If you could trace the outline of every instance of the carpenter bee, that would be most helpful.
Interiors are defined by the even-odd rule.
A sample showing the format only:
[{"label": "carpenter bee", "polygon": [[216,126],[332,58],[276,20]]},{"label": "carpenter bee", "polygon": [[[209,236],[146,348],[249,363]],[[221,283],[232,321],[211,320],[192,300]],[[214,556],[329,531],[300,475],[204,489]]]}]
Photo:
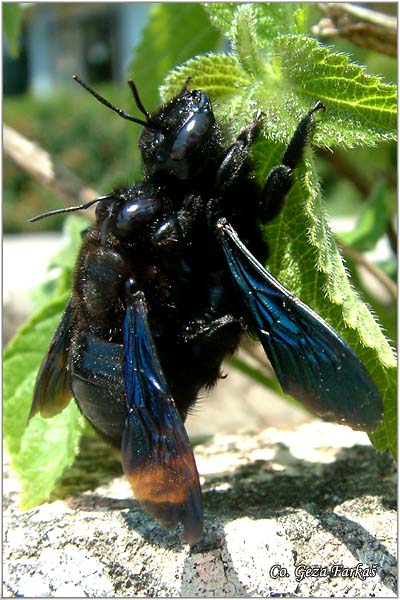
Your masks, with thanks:
[{"label": "carpenter bee", "polygon": [[183,424],[200,391],[217,383],[223,359],[235,352],[244,333],[258,336],[283,390],[320,416],[328,416],[359,430],[374,430],[383,416],[382,400],[366,369],[344,340],[320,317],[282,286],[263,266],[269,252],[259,226],[277,216],[292,185],[295,170],[312,135],[316,112],[325,108],[319,100],[300,121],[284,153],[281,164],[271,170],[261,190],[253,180],[249,151],[263,120],[260,112],[239,134],[234,144],[227,146],[206,92],[191,87],[189,78],[178,95],[151,115],[145,110],[133,81],[129,83],[137,106],[144,118],[136,118],[113,106],[79,78],[74,78],[93,95],[123,118],[144,126],[138,142],[143,164],[143,181],[116,189],[83,205],[38,216],[83,209],[96,203],[96,220],[84,237],[74,273],[72,295],[38,374],[30,416],[51,417],[63,410],[72,397],[97,432],[121,453],[123,467],[135,496],[145,510],[168,529],[183,524],[183,540],[193,543],[202,536],[203,522],[201,491],[193,453]]}]

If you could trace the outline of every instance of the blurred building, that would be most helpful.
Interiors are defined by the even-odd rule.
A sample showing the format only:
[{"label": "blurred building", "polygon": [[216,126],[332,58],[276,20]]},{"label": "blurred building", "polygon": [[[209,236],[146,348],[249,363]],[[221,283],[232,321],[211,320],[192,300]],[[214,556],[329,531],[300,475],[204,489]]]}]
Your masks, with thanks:
[{"label": "blurred building", "polygon": [[72,85],[71,78],[74,73],[93,83],[106,80],[123,81],[126,68],[132,58],[132,49],[140,39],[140,33],[147,19],[149,4],[140,2],[130,3],[41,3],[25,5],[24,10],[20,53],[17,59],[12,58],[5,46],[3,53],[3,94],[8,95],[29,91],[36,95],[45,95],[58,87]]}]

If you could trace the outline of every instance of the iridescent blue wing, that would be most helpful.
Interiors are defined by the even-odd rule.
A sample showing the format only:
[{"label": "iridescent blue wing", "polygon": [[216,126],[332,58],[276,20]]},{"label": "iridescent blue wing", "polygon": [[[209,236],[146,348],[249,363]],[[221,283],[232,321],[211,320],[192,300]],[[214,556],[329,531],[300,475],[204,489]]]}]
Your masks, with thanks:
[{"label": "iridescent blue wing", "polygon": [[220,219],[216,227],[231,273],[249,313],[257,334],[274,369],[283,391],[301,402],[308,408],[320,416],[333,417],[342,424],[346,424],[357,430],[371,431],[376,428],[383,416],[383,407],[380,395],[363,364],[343,339],[313,311],[290,293],[262,266],[242,243],[233,229],[224,219]]},{"label": "iridescent blue wing", "polygon": [[29,420],[39,411],[42,417],[50,418],[61,412],[68,404],[72,397],[72,393],[69,385],[68,360],[68,356],[70,340],[70,332],[72,316],[72,308],[70,300],[65,310],[59,325],[54,335],[46,355],[41,365],[36,381],[34,391],[33,400],[30,412]]},{"label": "iridescent blue wing", "polygon": [[194,542],[202,535],[203,520],[201,492],[197,470],[192,450],[183,424],[167,385],[148,323],[145,299],[141,292],[135,292],[132,303],[128,304],[124,324],[124,375],[128,416],[121,447],[123,467],[135,495],[146,511],[162,523],[165,527],[171,528],[182,522],[184,528],[183,539],[189,542]]}]

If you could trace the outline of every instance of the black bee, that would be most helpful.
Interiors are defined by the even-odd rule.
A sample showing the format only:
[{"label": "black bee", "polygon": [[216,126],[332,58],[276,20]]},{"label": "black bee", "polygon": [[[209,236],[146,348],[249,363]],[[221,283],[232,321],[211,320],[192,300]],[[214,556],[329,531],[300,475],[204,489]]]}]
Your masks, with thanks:
[{"label": "black bee", "polygon": [[122,454],[122,465],[135,495],[145,510],[169,529],[182,522],[184,541],[194,542],[202,535],[203,519],[201,492],[194,457],[183,423],[200,390],[214,385],[220,376],[221,361],[236,351],[243,334],[257,334],[284,390],[319,415],[333,417],[357,430],[374,430],[383,416],[381,397],[362,363],[347,344],[313,311],[292,295],[262,266],[269,252],[258,227],[279,213],[293,181],[295,169],[312,134],[316,111],[324,108],[320,101],[301,119],[282,158],[282,163],[270,172],[261,190],[252,179],[249,150],[262,121],[261,113],[239,133],[236,141],[228,148],[214,116],[209,96],[203,90],[192,90],[188,79],[178,95],[152,115],[144,109],[133,82],[129,82],[137,106],[145,118],[140,120],[115,107],[76,77],[77,81],[104,104],[124,118],[143,125],[139,146],[143,162],[143,181],[131,186],[118,189],[87,204],[55,212],[81,209],[96,203],[96,222],[85,235],[75,269],[72,295],[38,375],[30,417],[39,411],[46,418],[63,411],[72,396],[95,430]]}]

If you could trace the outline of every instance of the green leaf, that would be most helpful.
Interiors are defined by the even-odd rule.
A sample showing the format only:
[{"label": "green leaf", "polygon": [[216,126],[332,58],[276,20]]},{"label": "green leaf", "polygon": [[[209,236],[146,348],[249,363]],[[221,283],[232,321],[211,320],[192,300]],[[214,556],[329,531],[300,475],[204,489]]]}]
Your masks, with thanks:
[{"label": "green leaf", "polygon": [[18,57],[20,46],[19,39],[20,41],[21,23],[21,4],[14,2],[3,3],[2,10],[3,8],[3,29],[10,53],[14,58]]},{"label": "green leaf", "polygon": [[86,231],[91,224],[91,220],[81,216],[70,216],[64,221],[63,232],[63,237],[65,242],[60,250],[49,259],[48,270],[55,268],[65,269],[71,271],[73,270],[80,247],[82,243],[82,235],[84,231]]},{"label": "green leaf", "polygon": [[363,209],[355,226],[351,231],[347,232],[337,233],[337,237],[348,245],[360,252],[365,252],[373,249],[381,238],[385,233],[389,217],[385,201],[386,184],[381,180],[375,187],[368,201],[363,205]]},{"label": "green leaf", "polygon": [[312,106],[316,100],[321,100],[326,106],[325,118],[314,136],[314,144],[324,146],[334,145],[351,147],[355,145],[372,145],[381,140],[395,140],[397,133],[397,93],[396,86],[384,84],[379,77],[366,74],[364,68],[349,61],[348,57],[343,54],[333,53],[313,39],[297,35],[289,36],[276,37],[272,45],[269,76],[262,84],[255,88],[253,97],[266,113],[271,138],[282,141],[294,127],[300,116]]},{"label": "green leaf", "polygon": [[49,499],[56,483],[60,480],[65,470],[72,465],[79,450],[79,442],[85,425],[84,419],[75,402],[71,402],[64,411],[50,420],[35,416],[30,423],[22,438],[20,450],[14,464],[22,482],[21,510],[26,510]]},{"label": "green leaf", "polygon": [[[210,54],[192,59],[170,73],[161,89],[163,100],[176,94],[187,75],[193,75],[193,85],[204,88],[215,102],[229,100],[217,117],[236,123],[238,130],[253,119],[258,108],[265,112],[264,131],[268,138],[276,141],[287,142],[300,119],[314,104],[318,99],[325,103],[326,111],[320,118],[313,140],[314,144],[322,146],[336,145],[340,146],[371,145],[383,140],[394,140],[397,134],[397,96],[395,86],[382,83],[378,77],[367,75],[361,66],[350,63],[345,55],[331,53],[312,39],[297,35],[277,37],[272,43],[270,58],[261,64],[260,59],[261,55],[256,45],[256,36],[248,33],[242,21],[235,31],[235,44],[236,54]],[[249,18],[251,11],[247,8],[237,12],[243,20]]]},{"label": "green leaf", "polygon": [[[304,166],[297,168],[296,182],[288,197],[287,203],[282,213],[264,228],[270,248],[268,268],[285,286],[326,320],[350,344],[366,366],[382,394],[385,408],[385,419],[371,438],[379,450],[388,448],[395,454],[397,429],[396,422],[396,359],[390,346],[369,310],[362,302],[348,281],[344,267],[328,226],[316,176],[310,157]],[[256,147],[255,158],[259,160],[261,155],[270,157],[269,161],[264,162],[260,175],[271,167],[283,150],[283,146],[279,151],[270,143],[264,141]]]},{"label": "green leaf", "polygon": [[65,295],[51,302],[38,311],[23,325],[5,350],[3,357],[4,376],[3,383],[4,405],[4,432],[10,453],[18,452],[22,435],[25,429],[31,405],[34,380],[42,360],[47,350],[53,334],[58,324],[70,294]]},{"label": "green leaf", "polygon": [[[357,289],[377,321],[380,323],[383,330],[392,347],[396,348],[397,332],[397,304],[395,300],[389,301],[389,299],[383,304],[379,298],[372,292],[370,288],[365,286],[365,280],[360,274],[358,263],[351,258],[346,251],[346,272],[351,281],[353,286]],[[396,261],[393,257],[392,261],[395,263]]]},{"label": "green leaf", "polygon": [[257,26],[260,22],[256,19],[255,10],[252,4],[245,4],[240,6],[236,12],[232,27],[232,46],[234,54],[236,54],[241,65],[246,72],[258,78],[263,77],[266,64],[262,53],[260,44],[258,43]]},{"label": "green leaf", "polygon": [[243,28],[246,21],[253,23],[254,42],[260,48],[268,48],[272,40],[279,35],[291,32],[296,33],[305,33],[307,29],[307,20],[308,8],[306,4],[294,3],[274,2],[270,3],[206,3],[206,8],[212,23],[223,32],[226,37],[233,40],[236,36],[235,32],[238,27],[238,21],[242,21]]},{"label": "green leaf", "polygon": [[3,373],[3,413],[4,435],[13,466],[19,475],[23,485],[23,504],[25,508],[48,498],[56,480],[60,478],[65,468],[72,463],[76,454],[83,425],[83,419],[74,403],[55,418],[46,420],[36,416],[27,428],[27,422],[33,395],[33,389],[39,367],[46,353],[53,334],[59,322],[69,296],[64,294],[41,309],[21,328],[4,352]]},{"label": "green leaf", "polygon": [[[64,221],[63,232],[63,238],[65,242],[59,251],[49,259],[48,268],[48,278],[29,292],[34,308],[39,308],[51,300],[56,299],[63,294],[71,289],[72,275],[76,260],[82,241],[82,233],[90,226],[91,222],[89,219],[79,216],[70,216]],[[58,270],[57,277],[54,273],[54,270]]]},{"label": "green leaf", "polygon": [[234,2],[228,2],[224,3],[216,2],[203,4],[209,16],[211,23],[223,33],[226,37],[230,37],[232,24],[235,14],[239,4]]},{"label": "green leaf", "polygon": [[[246,7],[251,7],[255,24],[256,39],[260,47],[269,50],[271,44],[275,38],[282,34],[295,33],[305,33],[308,8],[306,4],[296,3],[273,2],[271,3],[251,3],[242,5],[242,10]],[[237,9],[239,14],[241,9]]]},{"label": "green leaf", "polygon": [[190,60],[175,69],[169,73],[160,89],[162,99],[165,101],[177,93],[185,80],[190,75],[192,78],[192,84],[198,88],[205,89],[210,95],[214,101],[219,102],[223,101],[227,99],[231,100],[232,96],[239,95],[244,86],[248,86],[250,82],[248,75],[242,70],[237,59],[233,55],[225,54],[212,54],[210,53]]}]

